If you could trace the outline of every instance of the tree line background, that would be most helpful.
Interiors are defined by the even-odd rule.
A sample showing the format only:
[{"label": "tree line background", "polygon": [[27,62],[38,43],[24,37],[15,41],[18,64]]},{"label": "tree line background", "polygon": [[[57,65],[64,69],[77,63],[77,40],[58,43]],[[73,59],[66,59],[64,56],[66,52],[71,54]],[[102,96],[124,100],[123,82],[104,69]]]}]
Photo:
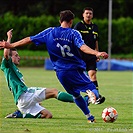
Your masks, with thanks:
[{"label": "tree line background", "polygon": [[[71,1],[65,0],[0,0],[0,28],[0,40],[5,39],[6,37],[6,32],[11,28],[15,29],[14,30],[13,35],[13,41],[16,41],[24,37],[35,34],[50,26],[58,26],[59,24],[58,19],[59,21],[59,12],[62,10],[70,9],[74,13],[76,17],[74,23],[74,24],[82,19],[82,12],[83,8],[89,6],[93,8],[94,10],[94,22],[98,25],[99,29],[100,41],[99,39],[100,49],[101,50],[107,51],[108,43],[108,12],[109,0],[69,0]],[[133,33],[132,35],[133,27],[133,14],[132,10],[133,4],[133,0],[111,0],[113,1],[112,20],[113,18],[112,25],[113,25],[112,30],[113,33],[112,38],[113,43],[112,48],[112,53],[116,54],[117,53],[122,53],[126,54],[128,53],[132,53],[132,43]],[[28,49],[33,50],[46,50],[45,46],[39,48],[35,48],[37,47],[33,46],[28,46]],[[27,49],[27,47],[23,47],[23,49]]]},{"label": "tree line background", "polygon": [[[20,16],[24,15],[28,16],[35,17],[39,16],[43,14],[47,15],[51,15],[55,16],[58,15],[61,10],[69,9],[73,11],[79,19],[80,18],[81,18],[82,9],[87,6],[89,6],[93,8],[94,10],[94,16],[98,19],[108,18],[108,6],[109,0],[70,0],[0,0],[0,15],[2,15],[6,12],[11,12],[15,15]],[[133,6],[133,0],[112,0],[113,2],[113,10],[112,14],[114,19],[121,17],[132,17],[133,19],[133,14],[132,10]]]}]

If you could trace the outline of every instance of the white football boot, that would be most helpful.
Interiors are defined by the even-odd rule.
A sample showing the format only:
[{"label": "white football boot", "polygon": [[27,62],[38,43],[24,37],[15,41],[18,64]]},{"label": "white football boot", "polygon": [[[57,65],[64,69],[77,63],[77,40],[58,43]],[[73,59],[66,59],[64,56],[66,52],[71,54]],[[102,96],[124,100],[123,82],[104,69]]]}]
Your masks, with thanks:
[{"label": "white football boot", "polygon": [[93,104],[95,104],[96,100],[96,96],[95,95],[92,91],[88,90],[86,92],[89,98],[89,102]]}]

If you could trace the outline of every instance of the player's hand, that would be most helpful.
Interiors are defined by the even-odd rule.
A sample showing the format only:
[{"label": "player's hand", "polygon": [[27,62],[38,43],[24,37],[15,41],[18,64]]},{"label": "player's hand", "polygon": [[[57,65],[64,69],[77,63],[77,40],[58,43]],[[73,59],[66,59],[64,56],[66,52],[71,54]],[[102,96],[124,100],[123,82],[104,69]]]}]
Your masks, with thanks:
[{"label": "player's hand", "polygon": [[7,34],[8,38],[11,39],[12,37],[12,33],[13,29],[12,29],[8,31]]},{"label": "player's hand", "polygon": [[104,58],[105,59],[109,58],[108,57],[108,54],[105,52],[98,52],[96,56],[99,58],[100,57]]},{"label": "player's hand", "polygon": [[103,52],[101,56],[105,59],[109,58],[108,57],[108,54],[105,52]]},{"label": "player's hand", "polygon": [[3,40],[4,41],[0,41],[0,49],[6,48],[10,48],[9,45],[11,45],[7,42]]}]

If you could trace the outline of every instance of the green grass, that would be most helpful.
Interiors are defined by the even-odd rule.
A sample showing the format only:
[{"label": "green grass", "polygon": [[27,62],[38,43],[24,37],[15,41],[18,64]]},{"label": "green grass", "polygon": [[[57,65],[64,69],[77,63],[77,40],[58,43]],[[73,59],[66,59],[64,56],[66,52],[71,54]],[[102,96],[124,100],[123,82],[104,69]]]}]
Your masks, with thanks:
[{"label": "green grass", "polygon": [[[132,120],[133,122],[132,115],[132,81],[133,76],[131,71],[121,71],[123,72],[115,71],[98,71],[98,75],[97,75],[99,83],[100,89],[100,93],[106,97],[105,103],[98,105],[89,105],[91,112],[96,117],[97,123],[92,124],[88,124],[86,118],[75,104],[71,103],[64,103],[54,99],[50,99],[43,102],[42,105],[46,108],[51,111],[53,115],[53,119],[5,119],[6,114],[13,112],[17,109],[13,101],[13,98],[10,92],[8,91],[6,82],[2,72],[0,70],[0,123],[1,128],[0,133],[25,133],[27,132],[34,133],[87,133],[91,132],[92,133],[133,133],[132,126]],[[43,86],[49,88],[53,88],[53,87],[57,88],[62,91],[65,91],[57,79],[54,71],[47,71],[42,68],[20,68],[20,69],[24,76],[26,84],[29,86]],[[118,119],[113,123],[106,123],[102,121],[101,115],[103,108],[111,106],[117,109],[118,113]]]}]

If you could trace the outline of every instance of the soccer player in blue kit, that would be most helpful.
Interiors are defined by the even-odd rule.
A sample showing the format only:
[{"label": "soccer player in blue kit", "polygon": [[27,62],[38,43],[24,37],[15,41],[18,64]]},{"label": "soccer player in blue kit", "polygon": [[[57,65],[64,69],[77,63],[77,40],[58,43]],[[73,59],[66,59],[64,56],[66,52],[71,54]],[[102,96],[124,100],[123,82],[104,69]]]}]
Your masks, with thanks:
[{"label": "soccer player in blue kit", "polygon": [[85,71],[86,67],[85,62],[81,59],[81,55],[80,54],[79,49],[84,52],[88,54],[92,54],[97,56],[98,57],[108,58],[108,54],[105,52],[99,52],[92,49],[86,45],[82,39],[81,34],[77,31],[73,29],[71,29],[73,23],[74,15],[70,10],[65,10],[60,12],[60,24],[62,24],[58,27],[52,27],[48,28],[41,32],[33,36],[27,37],[19,41],[12,43],[11,44],[5,41],[1,41],[0,44],[0,48],[12,48],[25,45],[28,44],[35,43],[37,47],[38,46],[44,44],[46,44],[48,52],[58,79],[68,93],[70,93],[74,98],[76,104],[82,111],[87,118],[88,123],[94,123],[95,119],[93,115],[91,114],[89,109],[85,101],[80,93],[80,92],[84,92],[87,93],[92,103],[95,103],[97,98],[99,97],[99,94],[95,86],[90,80]]}]

